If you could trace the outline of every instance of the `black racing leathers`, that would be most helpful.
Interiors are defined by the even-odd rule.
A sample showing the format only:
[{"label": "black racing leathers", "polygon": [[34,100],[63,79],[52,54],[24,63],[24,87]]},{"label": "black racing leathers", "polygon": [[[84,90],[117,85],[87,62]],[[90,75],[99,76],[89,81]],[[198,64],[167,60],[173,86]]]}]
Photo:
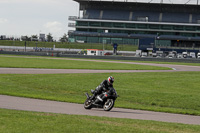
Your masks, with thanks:
[{"label": "black racing leathers", "polygon": [[92,97],[90,98],[92,99],[96,98],[94,97],[101,94],[104,92],[106,92],[110,90],[110,88],[113,88],[113,85],[108,83],[108,82],[109,81],[105,80],[98,86],[97,86],[94,92]]},{"label": "black racing leathers", "polygon": [[96,87],[95,92],[95,93],[100,94],[102,93],[110,90],[110,88],[113,88],[113,85],[108,83],[107,79],[106,81],[105,79],[100,85]]}]

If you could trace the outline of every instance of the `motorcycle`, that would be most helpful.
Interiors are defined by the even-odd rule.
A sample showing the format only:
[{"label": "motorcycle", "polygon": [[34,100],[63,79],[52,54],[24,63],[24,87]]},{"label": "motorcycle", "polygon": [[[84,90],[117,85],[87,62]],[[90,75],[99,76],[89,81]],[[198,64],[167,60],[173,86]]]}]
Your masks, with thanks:
[{"label": "motorcycle", "polygon": [[[105,112],[106,111],[109,111],[114,107],[115,101],[119,96],[114,88],[110,89],[108,92],[104,92],[103,94],[98,95],[92,100],[91,101],[91,96],[87,93],[85,93],[85,94],[87,98],[84,104],[84,108],[86,109],[97,108],[103,108]],[[94,90],[91,90],[91,93],[94,94]],[[95,102],[98,101],[97,103]]]}]

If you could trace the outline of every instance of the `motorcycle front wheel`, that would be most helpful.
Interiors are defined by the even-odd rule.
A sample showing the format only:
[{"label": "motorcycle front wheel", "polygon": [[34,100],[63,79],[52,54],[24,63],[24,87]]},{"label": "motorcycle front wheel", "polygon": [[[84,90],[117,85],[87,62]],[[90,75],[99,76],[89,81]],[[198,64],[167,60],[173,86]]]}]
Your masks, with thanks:
[{"label": "motorcycle front wheel", "polygon": [[84,104],[84,108],[87,109],[91,109],[92,107],[92,103],[90,99],[86,99],[85,103]]},{"label": "motorcycle front wheel", "polygon": [[110,111],[114,106],[114,102],[116,102],[112,99],[107,99],[107,100],[104,105],[103,108],[105,111]]}]

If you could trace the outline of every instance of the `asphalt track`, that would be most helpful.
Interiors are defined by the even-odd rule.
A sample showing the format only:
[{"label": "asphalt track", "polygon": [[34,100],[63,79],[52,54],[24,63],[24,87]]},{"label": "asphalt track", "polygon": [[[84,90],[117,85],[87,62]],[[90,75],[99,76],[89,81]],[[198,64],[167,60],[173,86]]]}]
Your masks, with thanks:
[{"label": "asphalt track", "polygon": [[[84,109],[82,104],[78,104],[62,102],[51,101],[34,99],[27,98],[23,98],[10,96],[0,95],[0,108],[20,110],[30,111],[43,112],[59,113],[66,114],[82,115],[99,116],[122,118],[134,119],[149,120],[167,122],[178,123],[189,124],[200,125],[200,116],[196,116],[176,114],[164,113],[148,111],[135,110],[118,108],[113,108],[110,112],[106,112],[101,109],[96,109],[86,110]],[[67,73],[109,73],[116,72],[120,73],[129,72],[168,72],[191,71],[200,71],[200,67],[198,66],[171,65],[167,64],[140,63],[128,62],[104,61],[100,61],[103,62],[124,63],[131,64],[136,64],[147,65],[158,66],[169,67],[173,69],[174,70],[88,70],[72,69],[68,70],[64,69],[36,69],[28,68],[24,69],[20,68],[0,68],[0,74],[44,74]],[[90,60],[93,61],[95,60]]]}]

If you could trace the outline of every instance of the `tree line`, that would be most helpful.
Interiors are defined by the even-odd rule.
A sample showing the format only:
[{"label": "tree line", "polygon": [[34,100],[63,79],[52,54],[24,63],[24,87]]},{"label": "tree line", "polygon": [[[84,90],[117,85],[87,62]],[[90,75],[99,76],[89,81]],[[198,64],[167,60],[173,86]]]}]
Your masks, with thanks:
[{"label": "tree line", "polygon": [[[12,37],[6,38],[6,36],[0,36],[0,40],[15,40],[20,41],[18,40],[27,41],[41,41],[52,42],[56,42],[56,40],[54,40],[52,34],[50,33],[45,36],[47,37],[38,37],[38,35],[31,35],[30,37],[26,35],[27,36],[21,36],[21,38],[16,38]],[[67,34],[65,34],[61,37],[60,37],[59,41],[62,42],[68,42],[68,38]]]}]

